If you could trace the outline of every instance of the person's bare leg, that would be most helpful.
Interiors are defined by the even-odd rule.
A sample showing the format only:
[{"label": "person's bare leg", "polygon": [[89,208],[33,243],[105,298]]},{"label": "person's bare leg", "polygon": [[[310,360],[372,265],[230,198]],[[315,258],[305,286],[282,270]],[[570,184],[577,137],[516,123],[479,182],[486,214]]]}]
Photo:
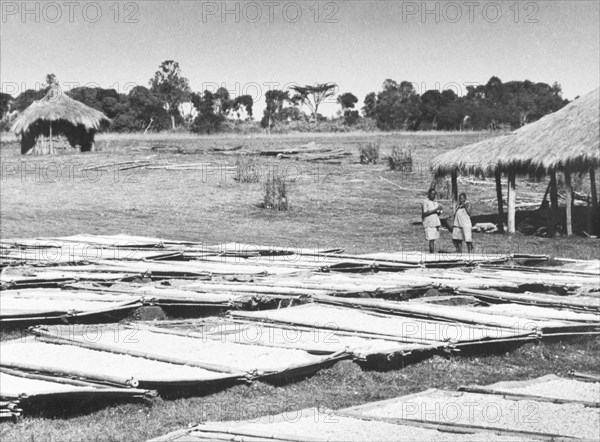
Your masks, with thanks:
[{"label": "person's bare leg", "polygon": [[467,242],[467,249],[469,254],[473,253],[473,246],[472,242]]},{"label": "person's bare leg", "polygon": [[462,241],[460,240],[453,239],[453,242],[457,253],[462,253]]},{"label": "person's bare leg", "polygon": [[435,240],[429,240],[429,253],[432,253],[433,255],[435,248]]}]

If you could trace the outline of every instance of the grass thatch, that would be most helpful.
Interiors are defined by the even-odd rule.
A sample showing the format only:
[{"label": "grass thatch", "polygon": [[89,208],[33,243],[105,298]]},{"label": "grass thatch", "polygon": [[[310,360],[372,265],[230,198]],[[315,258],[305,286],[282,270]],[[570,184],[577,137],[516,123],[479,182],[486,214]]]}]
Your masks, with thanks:
[{"label": "grass thatch", "polygon": [[49,90],[45,97],[33,103],[19,115],[11,128],[14,133],[21,136],[22,153],[29,151],[35,144],[36,139],[40,136],[48,137],[50,133],[50,125],[54,135],[65,135],[72,146],[80,145],[83,150],[90,150],[95,132],[99,130],[102,124],[110,121],[103,113],[69,97],[57,86]]},{"label": "grass thatch", "polygon": [[544,174],[549,171],[569,169],[576,172],[583,172],[600,165],[600,88],[572,102],[561,110],[546,116],[509,134],[459,148],[434,158],[432,169],[436,176],[448,174],[455,170],[468,174],[492,176],[498,166],[503,173],[510,169],[515,170],[520,174]]}]

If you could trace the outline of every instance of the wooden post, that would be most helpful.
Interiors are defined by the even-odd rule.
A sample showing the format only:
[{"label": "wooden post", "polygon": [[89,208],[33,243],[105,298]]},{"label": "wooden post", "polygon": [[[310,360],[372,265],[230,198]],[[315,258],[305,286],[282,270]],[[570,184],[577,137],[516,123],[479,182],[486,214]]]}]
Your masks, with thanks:
[{"label": "wooden post", "polygon": [[564,175],[565,179],[566,217],[566,224],[567,236],[572,236],[573,233],[572,228],[572,212],[573,198],[572,191],[571,175],[569,169],[565,167]]},{"label": "wooden post", "polygon": [[503,197],[501,177],[501,172],[498,167],[495,172],[496,190],[498,205],[498,230],[500,233],[504,233],[504,212]]},{"label": "wooden post", "polygon": [[589,169],[590,181],[591,194],[592,202],[592,206],[595,210],[598,205],[598,199],[596,185],[595,170],[593,166]]},{"label": "wooden post", "polygon": [[516,192],[515,194],[516,186],[516,175],[514,170],[509,170],[508,175],[508,233],[511,234],[516,232],[515,213],[516,207]]},{"label": "wooden post", "polygon": [[554,211],[558,210],[558,197],[557,182],[556,173],[557,172],[554,171],[550,172],[550,195],[551,209]]},{"label": "wooden post", "polygon": [[49,143],[49,153],[52,154],[54,153],[53,138],[52,122],[50,122],[49,134],[50,138]]},{"label": "wooden post", "polygon": [[453,169],[451,173],[451,185],[452,201],[453,209],[454,209],[458,201],[458,196],[457,175],[457,170]]}]

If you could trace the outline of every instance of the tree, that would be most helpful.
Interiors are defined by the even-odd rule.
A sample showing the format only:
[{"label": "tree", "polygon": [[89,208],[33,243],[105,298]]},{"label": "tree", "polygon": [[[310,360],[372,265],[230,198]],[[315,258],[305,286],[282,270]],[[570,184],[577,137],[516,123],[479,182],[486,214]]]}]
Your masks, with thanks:
[{"label": "tree", "polygon": [[224,87],[220,87],[213,95],[212,93],[215,109],[215,113],[219,114],[225,117],[231,108],[232,110],[234,102],[230,99],[230,95],[228,90]]},{"label": "tree", "polygon": [[205,89],[203,95],[197,94],[196,93],[192,94],[192,102],[198,113],[192,124],[191,129],[193,132],[210,134],[214,132],[218,132],[222,123],[225,119],[225,116],[221,113],[216,111],[217,107],[216,102],[224,98]]},{"label": "tree", "polygon": [[353,94],[349,92],[348,92],[338,96],[337,102],[341,105],[343,111],[347,109],[353,109],[358,101],[358,98]]},{"label": "tree", "polygon": [[308,106],[313,116],[314,121],[318,121],[318,109],[321,103],[322,103],[328,98],[334,95],[338,84],[332,83],[321,83],[313,86],[309,85],[303,86],[293,86],[289,88],[297,93],[294,97],[294,99]]},{"label": "tree", "polygon": [[287,91],[273,89],[266,92],[265,97],[266,105],[261,122],[261,127],[270,129],[274,126],[276,121],[281,121],[282,117],[282,111],[285,103],[290,101],[289,92]]},{"label": "tree", "polygon": [[363,109],[362,107],[364,116],[370,118],[374,118],[375,116],[375,111],[377,104],[377,97],[375,92],[371,92],[365,96]]},{"label": "tree", "polygon": [[38,90],[32,89],[28,89],[24,91],[15,98],[11,109],[21,112],[25,110],[28,107],[35,101],[42,99],[47,93],[51,86],[49,85],[57,83],[55,74],[47,74],[45,78],[45,82],[44,87]]},{"label": "tree", "polygon": [[[387,79],[382,85],[382,91],[377,94],[376,99],[370,93],[365,100],[365,114],[375,119],[379,128],[385,130],[394,130],[403,129],[416,130],[421,122],[420,96],[415,92],[412,82],[404,81],[399,84],[395,80]],[[369,99],[369,104],[367,108],[367,98]]]},{"label": "tree", "polygon": [[250,95],[242,95],[235,98],[233,104],[233,110],[237,113],[239,119],[240,112],[242,108],[245,109],[248,119],[252,120],[253,114],[253,97]]},{"label": "tree", "polygon": [[141,131],[148,130],[159,131],[169,128],[171,124],[170,118],[160,101],[151,93],[149,89],[143,86],[137,86],[131,89],[127,97],[120,93],[118,103],[113,102],[114,98],[110,97],[106,97],[102,102],[103,109],[109,112],[116,112],[111,126],[111,130],[122,132]]},{"label": "tree", "polygon": [[349,92],[339,95],[337,101],[341,106],[344,117],[344,123],[348,125],[354,125],[358,121],[359,117],[359,113],[357,110],[353,110],[359,99],[353,94]]},{"label": "tree", "polygon": [[151,92],[160,100],[171,119],[171,125],[174,130],[176,126],[176,120],[181,118],[179,109],[179,105],[184,102],[189,100],[191,92],[188,79],[182,76],[178,61],[167,60],[162,62],[158,69],[149,83]]}]

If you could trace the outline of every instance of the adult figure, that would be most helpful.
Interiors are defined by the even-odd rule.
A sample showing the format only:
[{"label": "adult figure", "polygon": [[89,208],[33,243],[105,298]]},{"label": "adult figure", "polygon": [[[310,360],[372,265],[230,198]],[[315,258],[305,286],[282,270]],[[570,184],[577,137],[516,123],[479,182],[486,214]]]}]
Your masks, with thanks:
[{"label": "adult figure", "polygon": [[471,205],[467,200],[467,196],[464,192],[459,195],[459,201],[454,213],[452,238],[457,252],[462,254],[462,245],[463,241],[466,242],[468,253],[473,253],[472,234],[472,224],[470,216],[471,214]]},{"label": "adult figure", "polygon": [[434,188],[429,189],[427,199],[423,200],[422,205],[422,222],[425,233],[425,236],[429,246],[429,253],[434,253],[435,247],[435,240],[440,238],[439,230],[441,223],[439,217],[443,209],[441,205],[435,201],[436,197],[436,192]]}]

